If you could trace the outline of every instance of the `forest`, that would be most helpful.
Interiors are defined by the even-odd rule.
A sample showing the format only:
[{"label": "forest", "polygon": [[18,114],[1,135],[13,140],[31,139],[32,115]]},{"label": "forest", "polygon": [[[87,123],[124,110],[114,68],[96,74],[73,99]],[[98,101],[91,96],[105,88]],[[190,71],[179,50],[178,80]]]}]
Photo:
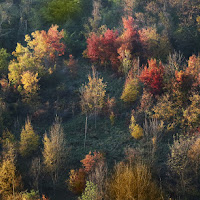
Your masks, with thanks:
[{"label": "forest", "polygon": [[0,0],[0,200],[200,200],[200,33],[200,0]]}]

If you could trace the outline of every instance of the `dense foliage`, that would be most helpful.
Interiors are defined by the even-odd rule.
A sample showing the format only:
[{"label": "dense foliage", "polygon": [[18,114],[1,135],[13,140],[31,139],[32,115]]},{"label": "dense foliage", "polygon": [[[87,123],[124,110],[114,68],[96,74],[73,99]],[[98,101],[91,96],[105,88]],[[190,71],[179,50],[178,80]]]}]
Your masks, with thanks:
[{"label": "dense foliage", "polygon": [[192,0],[57,0],[0,0],[0,7],[0,193],[0,200],[45,200],[49,199],[92,200],[176,200],[180,199],[189,200],[200,200],[200,54],[200,0]]}]

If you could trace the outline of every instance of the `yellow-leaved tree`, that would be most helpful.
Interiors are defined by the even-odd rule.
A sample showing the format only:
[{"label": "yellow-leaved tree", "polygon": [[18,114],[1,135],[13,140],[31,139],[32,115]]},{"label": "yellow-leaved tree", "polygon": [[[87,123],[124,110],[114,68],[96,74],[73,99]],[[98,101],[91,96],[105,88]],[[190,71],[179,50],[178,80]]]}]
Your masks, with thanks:
[{"label": "yellow-leaved tree", "polygon": [[32,153],[33,153],[38,149],[39,145],[39,136],[35,133],[31,124],[31,122],[28,118],[25,124],[25,128],[24,126],[21,132],[20,139],[20,152],[23,157],[27,157],[32,155]]},{"label": "yellow-leaved tree", "polygon": [[37,90],[38,92],[39,88],[38,81],[39,81],[38,77],[38,73],[35,74],[29,71],[25,71],[25,73],[24,71],[21,77],[21,82],[23,86],[23,88],[22,93],[24,97],[24,101],[30,103],[28,102],[32,102],[37,101],[38,95]]},{"label": "yellow-leaved tree", "polygon": [[96,117],[103,107],[106,93],[106,85],[107,84],[103,83],[103,78],[98,78],[98,75],[94,67],[92,67],[92,77],[89,73],[88,78],[89,82],[81,87],[80,92],[81,96],[81,100],[80,104],[81,104],[82,111],[86,116],[85,130],[85,134],[84,147],[85,147],[86,136],[87,132],[87,118],[89,114],[94,114],[95,116],[95,129],[96,127]]},{"label": "yellow-leaved tree", "polygon": [[132,103],[136,101],[138,97],[140,88],[139,83],[139,82],[138,78],[134,77],[133,70],[131,69],[128,74],[126,80],[124,87],[124,88],[121,98],[124,102],[128,103]]},{"label": "yellow-leaved tree", "polygon": [[56,117],[54,122],[50,129],[49,134],[45,133],[43,141],[44,145],[43,155],[44,159],[44,164],[47,171],[51,176],[53,183],[54,189],[60,178],[62,174],[62,169],[66,168],[65,167],[67,156],[68,156],[69,148],[67,148],[67,143],[65,137],[63,128],[61,124],[61,120],[57,117]]},{"label": "yellow-leaved tree", "polygon": [[37,72],[40,76],[44,73],[44,68],[42,65],[41,61],[35,57],[28,47],[24,47],[19,43],[17,43],[17,45],[16,50],[12,53],[15,58],[17,59],[13,59],[10,63],[8,67],[9,71],[8,77],[11,84],[12,83],[15,87],[19,87],[17,86],[21,85],[21,77],[23,73],[23,72],[28,71],[35,73]]},{"label": "yellow-leaved tree", "polygon": [[17,170],[15,162],[15,158],[14,147],[11,145],[10,145],[7,150],[4,154],[3,158],[0,164],[0,197],[2,194],[3,198],[7,199],[6,196],[10,194],[16,194],[14,193],[20,189],[21,189],[22,184],[21,177],[17,172]]},{"label": "yellow-leaved tree", "polygon": [[135,119],[133,115],[132,114],[130,123],[129,128],[130,132],[132,136],[136,139],[141,139],[143,137],[144,133],[143,129],[142,128],[139,124],[137,124]]}]

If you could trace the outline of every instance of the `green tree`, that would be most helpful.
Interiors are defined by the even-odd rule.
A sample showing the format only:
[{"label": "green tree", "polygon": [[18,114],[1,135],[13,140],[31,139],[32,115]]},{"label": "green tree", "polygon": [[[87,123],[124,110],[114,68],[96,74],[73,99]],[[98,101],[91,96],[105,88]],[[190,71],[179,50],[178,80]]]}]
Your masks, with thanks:
[{"label": "green tree", "polygon": [[81,0],[51,0],[47,2],[47,7],[43,9],[43,14],[44,16],[47,20],[48,21],[55,23],[65,22],[67,20],[76,16],[80,13],[82,5],[82,4]]},{"label": "green tree", "polygon": [[44,164],[47,171],[51,176],[53,183],[54,189],[60,178],[62,173],[62,169],[65,167],[66,161],[68,154],[69,150],[67,147],[67,143],[65,137],[63,128],[61,124],[61,120],[57,117],[56,117],[54,122],[50,129],[49,136],[45,133],[43,141],[44,145],[43,155],[44,159]]},{"label": "green tree", "polygon": [[27,157],[32,155],[33,151],[34,152],[38,149],[39,145],[39,136],[35,133],[31,124],[31,122],[28,118],[25,124],[25,127],[23,127],[20,137],[20,152],[23,157]]},{"label": "green tree", "polygon": [[89,181],[87,181],[86,184],[86,186],[85,190],[82,195],[79,199],[80,200],[97,200],[98,197],[97,186],[93,183]]},{"label": "green tree", "polygon": [[7,75],[8,71],[8,68],[9,60],[8,60],[10,56],[9,53],[7,53],[6,49],[2,49],[4,48],[0,49],[0,73],[6,75]]}]

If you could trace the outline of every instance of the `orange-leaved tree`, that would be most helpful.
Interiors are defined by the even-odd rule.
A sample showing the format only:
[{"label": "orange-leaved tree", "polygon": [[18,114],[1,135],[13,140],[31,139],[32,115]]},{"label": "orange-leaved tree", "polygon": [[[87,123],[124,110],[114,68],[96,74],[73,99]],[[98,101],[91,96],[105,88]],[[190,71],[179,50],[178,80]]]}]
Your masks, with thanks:
[{"label": "orange-leaved tree", "polygon": [[44,31],[45,30],[40,31],[36,31],[31,34],[33,39],[28,35],[26,35],[25,41],[26,41],[29,48],[33,50],[35,56],[41,59],[45,59],[52,60],[54,61],[57,56],[61,56],[64,55],[65,49],[65,44],[61,42],[61,39],[64,38],[64,32],[62,29],[59,33],[58,26],[59,25],[52,25],[48,32]]},{"label": "orange-leaved tree", "polygon": [[102,153],[94,151],[93,154],[93,156],[91,152],[88,152],[90,153],[86,155],[84,159],[80,161],[83,165],[85,172],[88,173],[92,171],[97,163],[99,161],[103,159],[104,159],[104,157]]}]

